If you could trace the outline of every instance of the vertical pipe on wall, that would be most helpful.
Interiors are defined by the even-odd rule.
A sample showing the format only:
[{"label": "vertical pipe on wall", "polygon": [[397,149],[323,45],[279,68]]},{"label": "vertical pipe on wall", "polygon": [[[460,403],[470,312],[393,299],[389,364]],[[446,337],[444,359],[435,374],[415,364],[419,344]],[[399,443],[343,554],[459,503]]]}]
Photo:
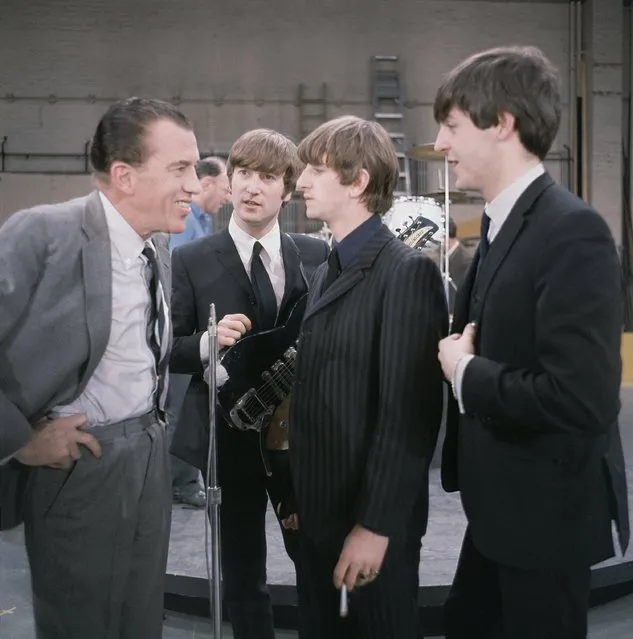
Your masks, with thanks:
[{"label": "vertical pipe on wall", "polygon": [[622,202],[621,229],[622,239],[621,258],[624,294],[624,330],[633,331],[633,196],[632,192],[633,166],[631,151],[633,140],[632,122],[633,118],[633,19],[632,0],[623,0],[622,81]]},{"label": "vertical pipe on wall", "polygon": [[577,2],[576,24],[578,43],[577,53],[578,85],[577,107],[578,117],[577,127],[578,163],[578,177],[577,194],[588,202],[590,201],[590,191],[588,159],[589,155],[588,106],[588,68],[587,51],[589,46],[587,41],[590,33],[590,28],[585,28],[584,22],[585,18],[590,19],[592,7],[586,12],[583,2]]},{"label": "vertical pipe on wall", "polygon": [[570,190],[574,193],[578,193],[577,164],[578,164],[577,113],[577,74],[578,72],[576,56],[578,47],[577,37],[576,22],[577,2],[573,0],[569,4],[569,88],[568,109],[569,129],[568,136],[570,152],[569,163],[569,175],[570,179],[569,186]]}]

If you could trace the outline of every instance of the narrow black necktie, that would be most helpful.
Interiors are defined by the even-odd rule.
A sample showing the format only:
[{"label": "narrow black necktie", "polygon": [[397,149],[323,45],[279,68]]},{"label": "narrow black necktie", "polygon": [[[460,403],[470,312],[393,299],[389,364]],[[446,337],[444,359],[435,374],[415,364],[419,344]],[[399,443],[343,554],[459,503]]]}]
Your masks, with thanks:
[{"label": "narrow black necktie", "polygon": [[263,247],[260,242],[256,241],[253,247],[251,266],[251,281],[256,300],[257,306],[262,322],[261,328],[265,330],[275,327],[277,312],[277,300],[268,274],[264,266],[260,255]]},{"label": "narrow black necktie", "polygon": [[336,247],[333,247],[328,258],[328,267],[322,290],[322,293],[326,291],[329,287],[338,277],[341,271],[340,260],[338,252]]},{"label": "narrow black necktie", "polygon": [[151,303],[147,327],[147,340],[155,359],[157,379],[156,400],[157,407],[163,412],[165,405],[167,385],[167,358],[161,347],[165,336],[165,310],[163,302],[163,297],[156,256],[153,248],[146,244],[142,254],[146,257],[149,277],[148,285]]},{"label": "narrow black necktie", "polygon": [[490,218],[484,209],[481,220],[480,233],[479,256],[479,263],[483,262],[484,259],[490,247],[490,244],[488,239],[488,235],[490,224]]}]

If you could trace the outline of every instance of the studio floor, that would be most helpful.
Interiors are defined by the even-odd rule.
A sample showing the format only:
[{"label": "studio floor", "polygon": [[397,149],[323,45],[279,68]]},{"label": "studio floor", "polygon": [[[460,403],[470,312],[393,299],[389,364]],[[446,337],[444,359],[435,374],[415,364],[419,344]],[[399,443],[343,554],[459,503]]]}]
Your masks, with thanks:
[{"label": "studio floor", "polygon": [[[465,523],[458,496],[444,493],[439,484],[439,471],[435,467],[431,472],[431,504],[429,528],[425,537],[420,570],[420,586],[440,586],[450,584],[457,560]],[[34,639],[28,566],[24,546],[22,528],[0,533],[0,639]],[[205,577],[204,511],[174,506],[168,569],[168,574],[201,578]],[[631,639],[633,635],[633,594],[594,608],[590,612],[590,639]],[[291,562],[285,554],[275,517],[269,512],[267,529],[269,549],[268,562],[268,581],[273,586],[294,586],[294,575]],[[200,639],[214,636],[209,620],[167,611],[163,639]],[[622,393],[621,431],[627,466],[630,510],[633,514],[633,387],[624,387]],[[606,563],[633,562],[633,541],[627,554]],[[298,636],[295,632],[280,629],[277,634],[278,639],[289,639]],[[225,623],[223,635],[226,639],[232,639],[230,628]]]}]

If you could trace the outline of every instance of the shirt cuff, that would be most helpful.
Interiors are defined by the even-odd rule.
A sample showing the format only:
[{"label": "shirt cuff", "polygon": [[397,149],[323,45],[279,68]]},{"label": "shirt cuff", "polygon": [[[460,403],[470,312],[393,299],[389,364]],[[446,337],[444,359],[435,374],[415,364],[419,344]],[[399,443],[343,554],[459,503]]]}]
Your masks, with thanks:
[{"label": "shirt cuff", "polygon": [[454,372],[453,378],[451,383],[454,396],[458,403],[460,413],[465,414],[466,412],[463,401],[462,390],[462,383],[465,370],[469,362],[473,359],[474,355],[470,354],[464,356],[459,359]]},{"label": "shirt cuff", "polygon": [[209,336],[207,331],[202,333],[200,341],[199,346],[200,359],[203,366],[207,364],[209,360]]}]

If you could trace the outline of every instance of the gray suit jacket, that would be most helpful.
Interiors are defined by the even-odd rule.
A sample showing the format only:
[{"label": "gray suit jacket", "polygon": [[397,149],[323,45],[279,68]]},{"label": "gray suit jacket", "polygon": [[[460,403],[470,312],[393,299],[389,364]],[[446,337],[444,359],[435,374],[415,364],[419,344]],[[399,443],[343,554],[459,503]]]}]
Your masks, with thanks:
[{"label": "gray suit jacket", "polygon": [[[10,457],[30,439],[32,424],[56,405],[71,402],[80,395],[102,357],[110,335],[112,296],[111,246],[105,216],[98,192],[94,191],[91,195],[60,204],[40,206],[14,214],[0,229],[0,460]],[[5,527],[15,504],[17,461],[0,466],[0,528]],[[171,290],[169,254],[166,235],[158,234],[155,238],[162,283],[168,301]]]}]

